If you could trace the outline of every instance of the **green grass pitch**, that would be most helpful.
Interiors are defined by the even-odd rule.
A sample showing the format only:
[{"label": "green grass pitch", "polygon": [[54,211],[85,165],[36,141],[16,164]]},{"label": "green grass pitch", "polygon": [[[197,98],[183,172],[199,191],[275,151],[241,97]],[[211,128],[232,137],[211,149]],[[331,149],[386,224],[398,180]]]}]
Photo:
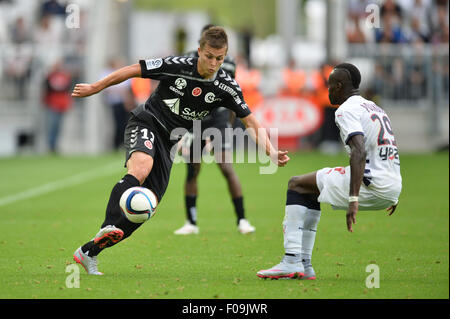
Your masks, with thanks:
[{"label": "green grass pitch", "polygon": [[[132,237],[99,255],[99,268],[105,276],[88,276],[80,267],[80,288],[71,288],[66,284],[74,250],[93,236],[101,224],[111,188],[124,174],[122,153],[91,157],[23,157],[0,159],[0,170],[3,181],[0,186],[0,299],[73,298],[234,299],[335,299],[398,299],[449,299],[449,152],[425,155],[401,154],[403,189],[398,208],[393,217],[384,212],[359,212],[353,234],[346,231],[345,212],[332,210],[329,205],[323,205],[312,262],[319,278],[314,281],[288,280],[263,280],[256,277],[256,272],[280,262],[283,252],[282,224],[288,177],[327,167],[348,165],[348,158],[343,154],[336,156],[300,152],[290,154],[291,161],[272,175],[259,175],[259,164],[235,164],[243,189],[247,217],[257,229],[253,235],[239,235],[226,184],[215,164],[203,165],[199,181],[198,216],[200,234],[178,237],[172,233],[185,222],[183,186],[186,171],[185,164],[174,164],[170,184],[156,215],[137,230]],[[366,288],[366,267],[373,263],[379,267],[380,288]]]}]

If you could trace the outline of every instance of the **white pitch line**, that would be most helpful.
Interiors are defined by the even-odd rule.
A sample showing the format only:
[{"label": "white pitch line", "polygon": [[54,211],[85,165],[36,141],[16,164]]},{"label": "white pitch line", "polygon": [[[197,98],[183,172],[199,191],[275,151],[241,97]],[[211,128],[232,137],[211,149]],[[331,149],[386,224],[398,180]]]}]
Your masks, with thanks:
[{"label": "white pitch line", "polygon": [[118,168],[121,167],[119,163],[115,162],[102,167],[83,172],[63,179],[52,182],[33,188],[26,190],[22,192],[10,195],[0,198],[0,207],[22,200],[27,199],[49,193],[54,191],[81,184],[85,183],[92,180],[118,172]]}]

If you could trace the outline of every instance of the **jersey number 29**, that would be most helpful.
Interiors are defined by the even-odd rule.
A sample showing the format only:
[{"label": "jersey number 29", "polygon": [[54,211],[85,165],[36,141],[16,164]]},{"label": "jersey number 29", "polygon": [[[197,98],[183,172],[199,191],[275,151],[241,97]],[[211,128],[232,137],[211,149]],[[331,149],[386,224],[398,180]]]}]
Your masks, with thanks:
[{"label": "jersey number 29", "polygon": [[[380,125],[380,128],[378,136],[378,145],[392,145],[396,146],[396,142],[394,138],[394,134],[392,130],[391,124],[388,117],[384,115],[380,120],[380,117],[376,114],[372,114],[371,117],[372,121],[379,121]],[[390,139],[385,138],[385,132],[386,130],[388,134],[392,136],[392,138]]]}]

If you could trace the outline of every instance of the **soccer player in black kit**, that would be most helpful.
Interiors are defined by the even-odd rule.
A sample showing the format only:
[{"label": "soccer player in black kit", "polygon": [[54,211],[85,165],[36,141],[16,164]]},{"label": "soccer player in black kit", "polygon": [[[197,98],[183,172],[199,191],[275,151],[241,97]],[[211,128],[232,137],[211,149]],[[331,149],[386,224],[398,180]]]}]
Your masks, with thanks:
[{"label": "soccer player in black kit", "polygon": [[81,264],[89,274],[100,275],[97,264],[97,255],[104,249],[112,246],[131,235],[141,224],[130,222],[121,212],[119,205],[120,198],[124,191],[131,187],[140,186],[146,187],[155,193],[159,204],[168,186],[170,172],[173,161],[175,145],[181,137],[180,128],[188,130],[192,127],[194,120],[201,120],[217,108],[222,106],[230,109],[242,120],[250,135],[277,166],[284,166],[290,160],[286,151],[275,150],[265,130],[251,112],[245,102],[238,84],[220,67],[226,55],[228,47],[227,33],[220,27],[212,27],[202,33],[198,50],[199,58],[172,56],[164,58],[141,60],[137,63],[120,69],[92,84],[81,83],[74,86],[72,97],[87,97],[97,93],[108,87],[122,82],[133,77],[150,78],[161,81],[146,103],[133,110],[125,131],[126,161],[127,174],[113,187],[107,206],[105,219],[100,230],[93,239],[78,248],[74,254],[75,261]]},{"label": "soccer player in black kit", "polygon": [[[190,156],[186,156],[187,162],[187,174],[184,189],[184,197],[187,219],[184,225],[173,233],[179,235],[198,234],[196,201],[198,196],[198,190],[197,181],[201,166],[201,154],[195,154],[193,144],[199,142],[201,151],[205,147],[206,141],[202,138],[203,132],[209,128],[216,128],[220,131],[222,139],[213,140],[216,161],[222,173],[226,180],[237,220],[238,231],[243,234],[251,233],[255,231],[255,227],[251,225],[245,217],[245,214],[241,184],[238,176],[233,168],[233,164],[226,161],[226,152],[232,151],[232,145],[226,140],[227,128],[231,128],[230,120],[235,116],[230,110],[224,107],[220,107],[215,109],[201,121],[201,130],[199,136],[195,136],[190,132],[185,138],[188,142],[185,146]],[[221,66],[233,79],[235,78],[236,66],[235,61],[227,54]],[[185,54],[185,56],[199,58],[198,51],[192,51]],[[202,28],[202,33],[215,25],[209,24]]]}]

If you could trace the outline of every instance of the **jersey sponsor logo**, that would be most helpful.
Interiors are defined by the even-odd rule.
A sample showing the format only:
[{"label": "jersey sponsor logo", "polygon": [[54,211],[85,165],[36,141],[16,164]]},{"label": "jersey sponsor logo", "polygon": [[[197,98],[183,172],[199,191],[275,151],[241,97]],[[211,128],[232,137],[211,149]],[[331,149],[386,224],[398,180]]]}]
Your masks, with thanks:
[{"label": "jersey sponsor logo", "polygon": [[209,112],[208,110],[198,111],[192,110],[189,108],[184,108],[181,113],[180,116],[188,120],[201,120],[209,114]]},{"label": "jersey sponsor logo", "polygon": [[187,85],[187,81],[183,78],[177,78],[175,81],[175,86],[180,90],[184,89]]},{"label": "jersey sponsor logo", "polygon": [[170,87],[168,88],[174,92],[179,95],[184,96],[184,92],[182,92],[178,89],[172,86],[168,86]]},{"label": "jersey sponsor logo", "polygon": [[165,99],[163,100],[164,102],[169,108],[172,112],[178,115],[179,113],[179,102],[180,102],[179,98],[175,98],[173,99]]},{"label": "jersey sponsor logo", "polygon": [[223,83],[219,83],[218,87],[228,93],[233,97],[234,97],[238,94],[237,93],[234,89]]},{"label": "jersey sponsor logo", "polygon": [[399,164],[400,160],[399,159],[398,149],[396,147],[388,146],[381,146],[379,150],[379,157],[384,161],[389,160],[394,161],[396,160],[395,164]]},{"label": "jersey sponsor logo", "polygon": [[215,94],[211,92],[207,92],[209,93],[206,93],[205,98],[205,102],[209,103],[213,103],[216,100],[215,95]]},{"label": "jersey sponsor logo", "polygon": [[231,95],[235,101],[237,105],[240,105],[243,109],[247,109],[248,107],[242,100],[238,94],[234,89],[227,85],[223,83],[219,83],[221,84],[218,84],[218,87]]},{"label": "jersey sponsor logo", "polygon": [[184,96],[184,92],[180,91],[180,90],[184,89],[187,85],[187,81],[183,78],[177,78],[174,83],[175,85],[175,87],[171,86],[168,88],[174,92],[179,95]]},{"label": "jersey sponsor logo", "polygon": [[170,110],[172,112],[177,115],[178,115],[187,120],[201,120],[205,117],[211,112],[207,110],[199,111],[191,110],[190,108],[186,107],[182,109],[181,114],[180,111],[180,100],[179,98],[176,98],[172,99],[167,99],[163,100]]},{"label": "jersey sponsor logo", "polygon": [[192,95],[195,97],[199,97],[197,96],[201,95],[202,91],[203,90],[199,87],[195,87],[192,91]]},{"label": "jersey sponsor logo", "polygon": [[157,69],[157,68],[161,67],[162,63],[162,59],[160,58],[156,59],[151,59],[145,60],[147,70]]}]

